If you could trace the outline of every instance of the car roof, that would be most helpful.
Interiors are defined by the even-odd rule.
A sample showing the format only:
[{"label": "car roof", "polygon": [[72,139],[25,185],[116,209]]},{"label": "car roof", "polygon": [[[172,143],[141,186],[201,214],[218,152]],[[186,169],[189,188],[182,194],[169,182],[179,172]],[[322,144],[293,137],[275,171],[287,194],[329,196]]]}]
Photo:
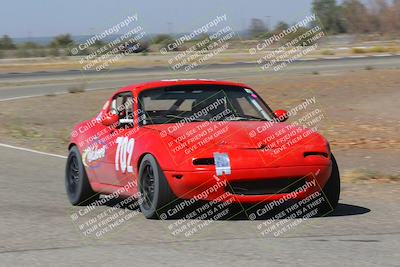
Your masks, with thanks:
[{"label": "car roof", "polygon": [[247,85],[240,83],[225,81],[221,81],[205,79],[171,79],[169,80],[165,80],[153,81],[130,85],[117,90],[116,94],[117,93],[136,90],[138,94],[142,91],[155,88],[182,85],[220,85],[235,86],[249,88]]}]

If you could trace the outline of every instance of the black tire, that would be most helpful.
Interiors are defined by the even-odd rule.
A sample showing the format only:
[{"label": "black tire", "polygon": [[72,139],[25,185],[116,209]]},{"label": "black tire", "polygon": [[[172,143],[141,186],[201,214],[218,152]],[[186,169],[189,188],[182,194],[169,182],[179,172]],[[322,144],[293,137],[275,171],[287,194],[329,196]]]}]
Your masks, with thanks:
[{"label": "black tire", "polygon": [[82,160],[80,153],[76,146],[74,146],[70,149],[67,161],[65,175],[65,185],[68,198],[72,205],[76,206],[85,205],[89,204],[98,198],[98,194],[93,191],[89,182]]},{"label": "black tire", "polygon": [[176,198],[172,191],[164,174],[155,158],[150,154],[146,154],[143,158],[140,164],[139,171],[139,179],[138,184],[140,195],[140,199],[139,203],[141,211],[147,219],[158,219],[160,214],[166,211],[168,207]]},{"label": "black tire", "polygon": [[338,204],[340,195],[340,177],[339,170],[335,157],[331,153],[332,169],[331,176],[325,185],[322,190],[323,192],[323,196],[324,200],[321,204],[318,210],[319,215],[326,215],[334,211],[336,208]]}]

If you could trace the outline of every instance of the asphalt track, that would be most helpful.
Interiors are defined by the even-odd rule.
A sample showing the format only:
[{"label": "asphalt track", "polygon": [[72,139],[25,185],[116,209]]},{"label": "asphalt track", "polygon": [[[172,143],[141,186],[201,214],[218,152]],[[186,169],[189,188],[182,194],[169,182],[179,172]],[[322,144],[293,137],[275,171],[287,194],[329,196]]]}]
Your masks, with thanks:
[{"label": "asphalt track", "polygon": [[[234,220],[223,220],[215,221],[191,237],[174,236],[168,227],[177,220],[163,221],[147,220],[135,210],[119,209],[132,217],[101,238],[85,237],[77,224],[73,221],[72,216],[80,211],[83,207],[71,207],[64,192],[64,175],[65,157],[56,155],[42,154],[27,150],[21,150],[0,144],[0,266],[70,266],[74,264],[86,266],[114,266],[123,264],[137,266],[245,266],[399,266],[400,258],[400,227],[400,189],[398,184],[343,184],[339,208],[328,217],[311,218],[279,236],[263,236],[257,227],[265,220],[251,221],[245,218]],[[361,68],[365,65],[378,65],[383,68],[398,66],[399,58],[359,60],[320,62],[322,69],[333,71],[345,68]],[[0,99],[29,96],[36,94],[63,93],[66,89],[60,85],[49,84],[49,87],[30,87],[0,88]],[[237,74],[249,75],[255,69],[241,66],[228,72],[233,77]],[[305,66],[286,71],[310,72],[316,65],[305,63]],[[348,156],[337,153],[339,166],[349,166]],[[109,206],[101,206],[92,211],[91,216],[95,217],[109,210]],[[203,75],[218,76],[223,74],[222,68],[214,71],[203,70]],[[149,79],[160,78],[158,69],[155,73],[146,73]],[[118,74],[109,74],[115,79],[109,83],[117,85]],[[121,74],[134,82],[141,80],[131,78]],[[95,90],[97,86],[94,81],[93,87],[88,87]],[[27,75],[25,79],[33,79]]]},{"label": "asphalt track", "polygon": [[[64,190],[63,177],[65,159],[6,147],[0,147],[0,218],[0,266],[70,266],[74,264],[86,266],[113,266],[127,264],[134,266],[217,266],[338,266],[399,266],[400,258],[400,237],[399,222],[400,218],[399,197],[400,190],[389,184],[375,185],[344,184],[340,204],[336,212],[327,217],[311,218],[279,237],[261,235],[257,227],[262,221],[252,221],[245,219],[216,221],[191,237],[173,236],[167,225],[175,221],[162,221],[146,220],[140,213],[131,218],[113,232],[98,239],[85,237],[71,219],[71,215],[79,211],[79,207],[70,207]],[[97,207],[93,214],[99,214],[109,207]]]},{"label": "asphalt track", "polygon": [[309,74],[315,71],[322,72],[333,72],[365,69],[367,66],[380,69],[391,68],[398,68],[400,65],[400,56],[388,56],[386,57],[368,57],[348,58],[325,60],[315,60],[299,61],[288,65],[288,67],[276,73],[272,70],[266,71],[261,70],[260,66],[250,63],[220,64],[211,65],[188,72],[176,72],[167,67],[145,68],[141,69],[129,68],[97,72],[82,72],[77,70],[57,72],[15,73],[0,74],[0,101],[50,94],[62,94],[67,92],[71,88],[84,84],[85,90],[116,89],[125,86],[129,84],[162,79],[187,78],[201,78],[225,80],[233,80],[240,81],[240,77],[246,77],[254,75],[283,75],[295,73],[301,74],[305,73]]}]

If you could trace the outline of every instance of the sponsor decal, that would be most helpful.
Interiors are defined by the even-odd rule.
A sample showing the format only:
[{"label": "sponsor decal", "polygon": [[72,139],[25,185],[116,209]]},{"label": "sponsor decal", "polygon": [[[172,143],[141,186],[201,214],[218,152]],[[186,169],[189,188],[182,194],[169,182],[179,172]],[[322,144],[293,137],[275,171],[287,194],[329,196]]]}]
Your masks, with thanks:
[{"label": "sponsor decal", "polygon": [[84,166],[85,166],[89,168],[94,169],[99,167],[101,163],[98,160],[105,157],[106,151],[106,145],[103,141],[99,140],[96,140],[88,146],[83,152],[82,155],[82,159]]}]

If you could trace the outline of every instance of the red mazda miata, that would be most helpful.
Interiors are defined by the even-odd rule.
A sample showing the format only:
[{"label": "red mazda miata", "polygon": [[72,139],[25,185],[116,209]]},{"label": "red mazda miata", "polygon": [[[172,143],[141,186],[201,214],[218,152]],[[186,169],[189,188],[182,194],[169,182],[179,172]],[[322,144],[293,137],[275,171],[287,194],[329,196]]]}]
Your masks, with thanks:
[{"label": "red mazda miata", "polygon": [[327,141],[313,130],[294,124],[287,124],[288,113],[283,110],[272,111],[256,92],[244,84],[209,80],[165,80],[132,85],[120,89],[108,99],[96,117],[76,125],[72,131],[66,168],[65,185],[70,202],[74,205],[86,205],[94,200],[101,194],[116,194],[122,198],[137,196],[143,214],[148,218],[159,218],[159,214],[176,201],[196,200],[225,202],[228,196],[231,203],[253,204],[268,203],[282,199],[303,200],[319,191],[327,200],[318,207],[321,213],[334,210],[338,203],[340,191],[340,180],[338,167]]}]

